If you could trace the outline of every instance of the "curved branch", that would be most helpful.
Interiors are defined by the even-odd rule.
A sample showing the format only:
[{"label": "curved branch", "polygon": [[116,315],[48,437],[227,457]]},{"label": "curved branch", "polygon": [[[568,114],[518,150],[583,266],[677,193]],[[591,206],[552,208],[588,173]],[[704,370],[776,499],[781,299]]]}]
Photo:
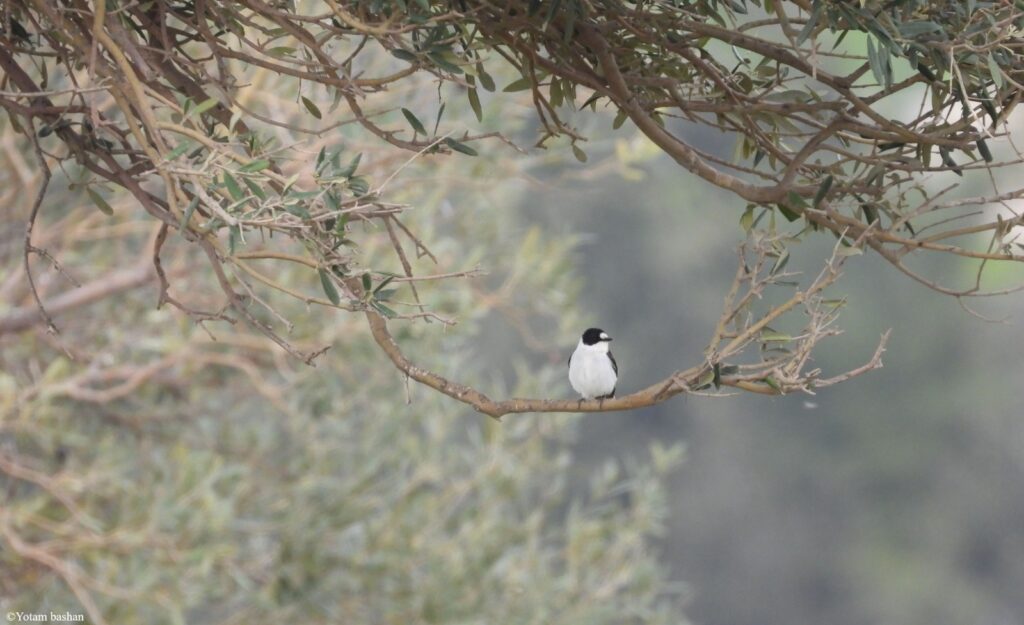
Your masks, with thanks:
[{"label": "curved branch", "polygon": [[[663,381],[631,394],[603,400],[562,400],[515,398],[498,402],[470,387],[447,379],[440,375],[415,364],[404,355],[388,329],[385,317],[368,309],[365,313],[374,340],[397,368],[411,378],[446,395],[471,406],[477,411],[499,420],[506,414],[534,412],[542,413],[559,412],[606,412],[640,408],[659,404],[674,396],[688,391],[693,382],[709,369],[706,365],[677,372]],[[721,383],[728,385],[724,378]]]},{"label": "curved branch", "polygon": [[[713,372],[713,366],[706,363],[675,372],[663,380],[630,394],[602,400],[515,398],[497,401],[470,387],[453,381],[415,364],[405,356],[389,331],[384,317],[370,309],[365,314],[374,340],[397,368],[410,378],[463,403],[499,421],[504,415],[522,413],[587,413],[629,410],[657,405],[681,394],[695,394],[705,378]],[[798,385],[760,382],[748,375],[721,376],[718,385],[766,395],[777,395],[798,389]],[[817,387],[828,386],[883,366],[881,360],[889,335],[888,331],[883,334],[873,356],[863,365],[846,373],[818,382]]]}]

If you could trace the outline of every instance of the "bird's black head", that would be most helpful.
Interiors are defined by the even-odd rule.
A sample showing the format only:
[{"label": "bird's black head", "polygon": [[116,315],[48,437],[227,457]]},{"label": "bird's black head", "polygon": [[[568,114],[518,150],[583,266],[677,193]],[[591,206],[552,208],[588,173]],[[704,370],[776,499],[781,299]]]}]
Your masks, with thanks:
[{"label": "bird's black head", "polygon": [[586,345],[595,345],[601,342],[607,342],[612,340],[610,336],[602,330],[597,328],[589,328],[582,334],[582,342]]}]

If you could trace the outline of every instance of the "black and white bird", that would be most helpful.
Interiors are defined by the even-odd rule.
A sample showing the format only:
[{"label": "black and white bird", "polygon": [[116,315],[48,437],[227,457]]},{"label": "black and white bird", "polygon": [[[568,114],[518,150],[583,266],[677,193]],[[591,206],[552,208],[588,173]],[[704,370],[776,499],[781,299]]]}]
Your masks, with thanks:
[{"label": "black and white bird", "polygon": [[617,381],[618,367],[608,345],[612,339],[606,332],[597,328],[590,328],[583,333],[577,346],[568,363],[568,373],[571,386],[585,399],[604,399],[614,397]]}]

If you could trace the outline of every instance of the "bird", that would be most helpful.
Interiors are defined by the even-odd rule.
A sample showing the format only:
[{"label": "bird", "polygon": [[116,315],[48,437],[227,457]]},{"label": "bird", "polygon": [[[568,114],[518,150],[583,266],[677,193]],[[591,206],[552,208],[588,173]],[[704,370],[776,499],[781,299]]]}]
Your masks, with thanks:
[{"label": "bird", "polygon": [[568,362],[568,375],[571,386],[584,400],[597,399],[601,400],[614,397],[617,384],[618,366],[610,350],[611,337],[604,331],[598,328],[588,328],[582,335]]}]

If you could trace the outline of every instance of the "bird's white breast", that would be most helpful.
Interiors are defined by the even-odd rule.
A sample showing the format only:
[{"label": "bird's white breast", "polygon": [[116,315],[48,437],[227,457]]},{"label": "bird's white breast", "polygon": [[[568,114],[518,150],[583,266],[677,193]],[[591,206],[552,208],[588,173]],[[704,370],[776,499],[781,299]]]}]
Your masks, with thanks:
[{"label": "bird's white breast", "polygon": [[586,399],[590,399],[609,394],[615,389],[617,378],[608,355],[608,344],[603,342],[591,346],[585,345],[580,341],[569,363],[569,379],[573,389]]}]

